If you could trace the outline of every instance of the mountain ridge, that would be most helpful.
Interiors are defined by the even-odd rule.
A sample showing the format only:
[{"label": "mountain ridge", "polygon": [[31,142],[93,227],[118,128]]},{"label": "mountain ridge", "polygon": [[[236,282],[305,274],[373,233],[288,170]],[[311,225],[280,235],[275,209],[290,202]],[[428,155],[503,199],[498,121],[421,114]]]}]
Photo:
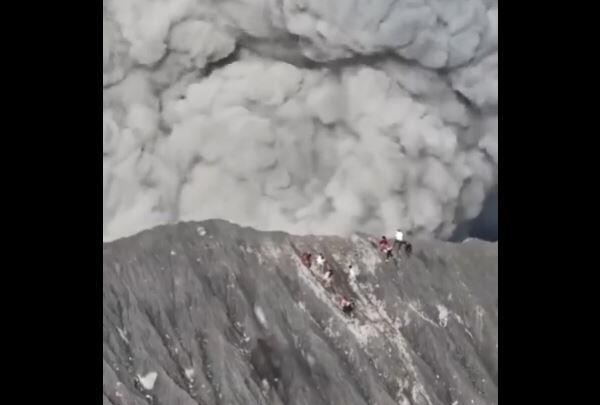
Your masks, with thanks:
[{"label": "mountain ridge", "polygon": [[[357,234],[347,238],[332,236],[296,236],[276,231],[258,231],[219,219],[160,226],[128,237],[104,243],[104,404],[388,404],[497,404],[497,243],[474,240],[459,244],[430,240],[414,240],[413,256],[385,263],[367,234]],[[317,275],[301,264],[300,252],[323,253],[334,270],[333,286],[327,290]],[[337,298],[343,294],[356,302],[355,317],[349,318],[340,311]]]}]

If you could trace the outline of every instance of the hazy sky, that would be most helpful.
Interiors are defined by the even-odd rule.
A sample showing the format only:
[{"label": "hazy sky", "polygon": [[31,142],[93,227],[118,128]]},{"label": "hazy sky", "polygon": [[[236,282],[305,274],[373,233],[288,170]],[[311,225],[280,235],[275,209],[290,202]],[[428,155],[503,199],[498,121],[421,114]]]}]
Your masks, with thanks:
[{"label": "hazy sky", "polygon": [[468,0],[226,0],[216,1],[188,0],[104,0],[104,193],[104,239],[111,240],[161,223],[193,219],[222,218],[261,229],[278,229],[296,233],[390,232],[398,227],[448,238],[458,225],[479,215],[485,198],[497,187],[498,137],[497,39],[498,35],[497,1]]}]

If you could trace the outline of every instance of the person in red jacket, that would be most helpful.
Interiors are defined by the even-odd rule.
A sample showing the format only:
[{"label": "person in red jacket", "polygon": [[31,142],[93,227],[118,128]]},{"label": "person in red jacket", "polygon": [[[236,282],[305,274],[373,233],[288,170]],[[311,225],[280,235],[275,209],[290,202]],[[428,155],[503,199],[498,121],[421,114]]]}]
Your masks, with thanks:
[{"label": "person in red jacket", "polygon": [[379,242],[379,248],[381,252],[386,254],[386,260],[390,259],[392,256],[392,246],[388,239],[387,240],[386,236],[382,236],[381,240]]},{"label": "person in red jacket", "polygon": [[311,253],[308,253],[306,252],[301,255],[301,260],[304,265],[308,268],[310,269],[312,263],[312,257]]}]

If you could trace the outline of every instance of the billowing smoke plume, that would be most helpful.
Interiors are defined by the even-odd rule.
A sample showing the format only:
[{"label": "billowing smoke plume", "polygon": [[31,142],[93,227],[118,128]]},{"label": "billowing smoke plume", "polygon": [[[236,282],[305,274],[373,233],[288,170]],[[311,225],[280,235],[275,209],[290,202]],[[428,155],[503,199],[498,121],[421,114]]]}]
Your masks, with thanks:
[{"label": "billowing smoke plume", "polygon": [[104,236],[107,241],[162,223],[190,219],[222,218],[261,229],[278,229],[298,233],[388,232],[397,227],[448,238],[457,226],[477,216],[488,193],[496,187],[498,154],[497,85],[497,0],[104,0]]}]

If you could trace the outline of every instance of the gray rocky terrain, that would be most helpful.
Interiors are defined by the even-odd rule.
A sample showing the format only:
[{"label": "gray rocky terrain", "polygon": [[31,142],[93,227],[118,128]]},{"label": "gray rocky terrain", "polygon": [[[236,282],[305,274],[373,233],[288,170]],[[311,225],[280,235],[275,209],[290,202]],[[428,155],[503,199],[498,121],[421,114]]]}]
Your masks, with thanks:
[{"label": "gray rocky terrain", "polygon": [[[279,232],[263,232],[216,220],[156,227],[133,236],[104,244],[103,357],[103,404],[226,405],[277,404],[333,405],[374,404],[445,404],[449,405],[498,404],[498,285],[497,244],[474,240],[458,243],[414,239],[412,256],[386,262],[371,242],[376,236],[356,235],[349,238],[330,236],[294,236]],[[298,255],[303,251],[322,252],[334,271],[332,286],[326,287],[319,277],[320,269],[304,267]],[[353,316],[346,316],[339,308],[339,295],[350,297],[356,304]]]}]

